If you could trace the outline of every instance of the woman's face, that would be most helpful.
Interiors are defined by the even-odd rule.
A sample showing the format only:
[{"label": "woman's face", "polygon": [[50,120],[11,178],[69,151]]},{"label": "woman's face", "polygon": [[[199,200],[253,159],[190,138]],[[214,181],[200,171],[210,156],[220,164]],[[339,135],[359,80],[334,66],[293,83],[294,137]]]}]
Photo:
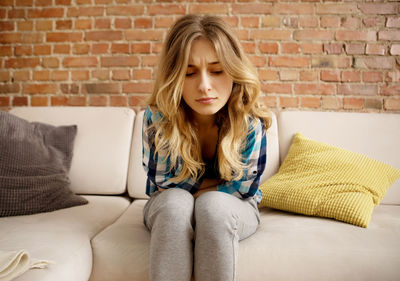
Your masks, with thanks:
[{"label": "woman's face", "polygon": [[193,110],[194,116],[203,117],[217,113],[227,102],[231,94],[233,83],[233,81],[223,69],[212,43],[207,39],[203,38],[199,38],[192,43],[183,89],[183,98],[187,105]]}]

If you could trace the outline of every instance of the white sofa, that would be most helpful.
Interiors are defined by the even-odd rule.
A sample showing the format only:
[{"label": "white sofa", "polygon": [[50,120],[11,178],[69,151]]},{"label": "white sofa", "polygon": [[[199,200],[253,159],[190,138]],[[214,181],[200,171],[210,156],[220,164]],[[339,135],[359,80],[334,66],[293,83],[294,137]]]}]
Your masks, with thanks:
[{"label": "white sofa", "polygon": [[[78,124],[78,129],[70,174],[72,190],[88,199],[89,204],[42,214],[0,218],[0,250],[7,251],[25,249],[35,258],[53,261],[47,268],[30,270],[14,280],[23,281],[123,281],[148,281],[148,249],[150,236],[142,221],[142,209],[146,201],[145,188],[145,175],[141,163],[141,124],[143,115],[126,108],[60,107],[48,107],[42,108],[23,107],[12,109],[11,113],[31,121],[40,121],[55,125]],[[367,229],[333,220],[299,215],[266,208],[261,208],[261,224],[257,233],[240,243],[237,281],[292,280],[318,281],[327,280],[394,280],[400,280],[400,179],[389,190],[382,203],[374,209],[370,225]],[[400,114],[395,114],[285,111],[274,115],[274,125],[268,130],[268,157],[267,168],[262,178],[263,182],[277,171],[287,152],[295,133],[300,132],[313,139],[362,153],[400,169]]]}]

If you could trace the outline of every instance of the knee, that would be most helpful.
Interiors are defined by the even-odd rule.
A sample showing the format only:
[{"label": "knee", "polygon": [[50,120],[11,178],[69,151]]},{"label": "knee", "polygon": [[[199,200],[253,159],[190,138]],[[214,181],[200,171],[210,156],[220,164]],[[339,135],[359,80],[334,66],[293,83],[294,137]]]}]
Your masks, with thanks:
[{"label": "knee", "polygon": [[180,189],[176,188],[172,188],[164,191],[157,198],[159,201],[156,208],[152,211],[152,216],[154,216],[154,224],[157,221],[164,224],[166,223],[172,225],[178,229],[192,223],[193,218],[194,204],[194,198],[190,193],[185,190]]},{"label": "knee", "polygon": [[194,214],[196,222],[196,228],[204,226],[205,229],[213,229],[217,228],[223,230],[223,229],[231,231],[235,229],[236,219],[234,213],[229,205],[230,195],[222,192],[215,191],[205,193],[198,198],[195,203],[195,212]]}]

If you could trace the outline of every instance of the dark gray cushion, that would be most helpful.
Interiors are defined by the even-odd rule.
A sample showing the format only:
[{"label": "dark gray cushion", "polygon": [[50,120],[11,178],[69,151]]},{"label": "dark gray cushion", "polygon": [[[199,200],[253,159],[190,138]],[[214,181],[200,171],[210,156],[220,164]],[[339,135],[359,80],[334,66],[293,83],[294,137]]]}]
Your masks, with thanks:
[{"label": "dark gray cushion", "polygon": [[70,182],[68,176],[71,163],[74,141],[77,131],[77,126],[54,126],[37,122],[29,122],[6,112],[0,111],[0,217],[33,214],[43,212],[47,212],[69,207],[85,204],[89,201],[75,194],[69,189]]}]

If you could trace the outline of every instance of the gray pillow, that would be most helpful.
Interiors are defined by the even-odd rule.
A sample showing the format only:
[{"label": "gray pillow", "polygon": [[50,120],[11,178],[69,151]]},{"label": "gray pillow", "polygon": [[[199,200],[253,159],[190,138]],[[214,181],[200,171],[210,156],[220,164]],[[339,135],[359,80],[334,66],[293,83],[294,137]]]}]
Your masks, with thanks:
[{"label": "gray pillow", "polygon": [[25,215],[47,212],[88,203],[86,199],[73,193],[69,188],[70,182],[68,175],[71,164],[74,140],[77,132],[77,126],[54,126],[37,122],[29,122],[4,111],[0,111],[0,217],[8,216]]}]

